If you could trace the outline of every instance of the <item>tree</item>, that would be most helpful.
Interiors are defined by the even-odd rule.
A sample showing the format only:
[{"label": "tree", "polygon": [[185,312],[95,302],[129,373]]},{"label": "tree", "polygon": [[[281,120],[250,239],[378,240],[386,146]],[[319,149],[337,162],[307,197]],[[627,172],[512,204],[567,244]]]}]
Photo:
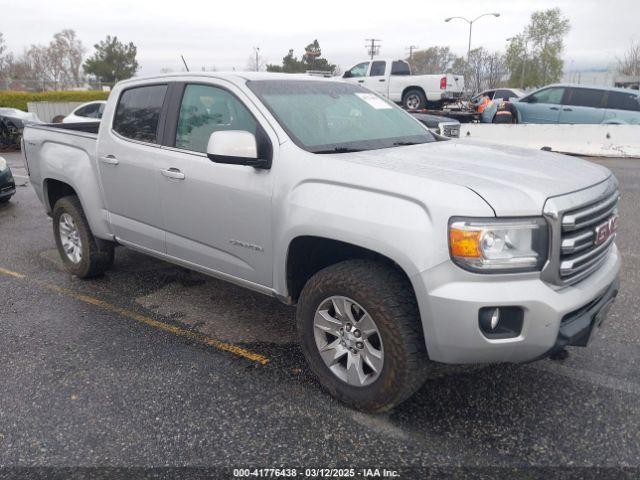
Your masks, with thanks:
[{"label": "tree", "polygon": [[85,49],[82,43],[77,37],[75,31],[71,29],[65,29],[60,32],[55,34],[53,40],[49,46],[51,61],[57,64],[62,72],[64,82],[68,85],[72,85],[76,87],[80,86],[82,79],[81,71],[82,61]]},{"label": "tree", "polygon": [[625,53],[623,58],[618,60],[618,66],[617,70],[620,75],[640,77],[640,42],[634,41],[633,40]]},{"label": "tree", "polygon": [[333,73],[336,69],[336,65],[329,63],[327,59],[323,58],[320,46],[317,39],[305,47],[305,52],[300,60],[294,55],[294,50],[290,49],[288,53],[283,59],[281,65],[270,64],[266,66],[267,71],[272,72],[297,73],[303,73],[310,70],[325,71]]},{"label": "tree", "polygon": [[[459,57],[452,53],[449,47],[444,47],[434,46],[426,49],[414,51],[410,58],[405,59],[410,63],[413,74],[431,74],[451,72],[454,64]],[[461,69],[457,74],[462,72]]]},{"label": "tree", "polygon": [[324,71],[333,73],[335,71],[336,65],[328,63],[328,59],[322,58],[322,52],[318,40],[316,39],[305,47],[305,52],[302,58],[302,62],[308,67],[307,70]]},{"label": "tree", "polygon": [[0,32],[0,81],[6,78],[8,74],[9,60],[9,53],[7,53],[7,49],[2,32]]},{"label": "tree", "polygon": [[465,80],[467,89],[472,92],[478,92],[500,86],[507,73],[506,65],[504,57],[500,52],[495,52],[491,53],[482,47],[470,51]]},{"label": "tree", "polygon": [[109,34],[106,39],[94,45],[95,51],[92,57],[86,60],[83,65],[84,72],[95,76],[104,82],[112,83],[132,77],[137,72],[139,65],[136,59],[137,52],[137,48],[131,41],[127,44],[120,42],[116,36],[112,37]]},{"label": "tree", "polygon": [[7,53],[0,33],[0,78],[6,80],[22,79],[28,81],[36,80],[39,89],[43,90],[50,88],[56,89],[72,86],[79,86],[82,80],[80,70],[84,48],[73,30],[67,29],[55,34],[48,46],[40,45],[31,45],[24,55],[16,59],[11,53]]},{"label": "tree", "polygon": [[33,79],[38,83],[43,91],[47,89],[48,84],[53,83],[53,87],[57,89],[56,76],[58,67],[54,66],[47,47],[39,45],[31,45],[26,54],[26,58],[28,62]]},{"label": "tree", "polygon": [[561,57],[564,46],[564,38],[570,29],[569,19],[564,18],[559,8],[533,12],[528,25],[522,33],[511,40],[507,53],[507,65],[511,75],[509,83],[513,86],[528,87],[548,84],[560,81],[562,75],[564,63]]}]

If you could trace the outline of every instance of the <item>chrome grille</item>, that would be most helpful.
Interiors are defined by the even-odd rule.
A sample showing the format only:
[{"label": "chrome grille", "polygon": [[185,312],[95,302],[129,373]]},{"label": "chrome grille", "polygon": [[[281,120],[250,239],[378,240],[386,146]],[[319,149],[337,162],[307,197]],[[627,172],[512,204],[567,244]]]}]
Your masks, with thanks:
[{"label": "chrome grille", "polygon": [[617,219],[619,196],[616,178],[610,177],[605,182],[575,193],[549,199],[545,205],[544,214],[551,227],[551,241],[549,259],[542,272],[542,278],[550,283],[562,285],[575,283],[589,276],[602,265],[611,249],[615,239],[615,232],[605,235],[598,235],[598,231],[607,230],[614,226]]},{"label": "chrome grille", "polygon": [[615,233],[611,234],[603,243],[596,245],[596,227],[617,216],[617,209],[619,198],[619,193],[616,189],[611,195],[592,204],[564,213],[561,222],[562,236],[560,258],[560,276],[563,280],[575,282],[589,275],[603,262],[615,238]]}]

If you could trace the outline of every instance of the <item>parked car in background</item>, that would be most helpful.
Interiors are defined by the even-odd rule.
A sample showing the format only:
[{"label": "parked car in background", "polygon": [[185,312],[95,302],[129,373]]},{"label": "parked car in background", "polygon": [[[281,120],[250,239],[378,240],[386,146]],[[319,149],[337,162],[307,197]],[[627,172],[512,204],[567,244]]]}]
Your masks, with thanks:
[{"label": "parked car in background", "polygon": [[520,98],[525,96],[525,92],[523,90],[512,88],[500,88],[498,89],[494,89],[486,90],[478,94],[471,98],[470,102],[475,106],[479,105],[485,97],[488,97],[490,101],[503,99],[508,100],[514,98]]},{"label": "parked car in background", "polygon": [[0,203],[4,203],[8,202],[15,193],[16,190],[15,183],[11,170],[6,160],[2,157],[0,157]]},{"label": "parked car in background", "polygon": [[411,112],[412,115],[430,130],[440,135],[452,138],[459,138],[460,132],[460,122],[454,119],[442,116],[423,113]]},{"label": "parked car in background", "polygon": [[447,74],[413,75],[409,64],[402,60],[393,60],[377,59],[360,62],[345,72],[342,78],[346,81],[359,84],[373,91],[386,97],[410,110],[417,110],[425,108],[441,108],[445,103],[457,100],[464,94],[464,79],[463,75]]},{"label": "parked car in background", "polygon": [[99,122],[102,117],[102,115],[107,101],[93,101],[81,105],[74,110],[67,116],[62,119],[62,123],[70,123],[93,122],[91,121]]},{"label": "parked car in background", "polygon": [[[564,84],[558,84],[544,87],[521,98],[511,100],[516,108],[518,114],[517,121],[521,123],[599,124],[640,124],[640,92],[628,89]],[[497,108],[496,101],[482,112],[482,122],[491,123]]]},{"label": "parked car in background", "polygon": [[0,108],[0,148],[13,148],[18,147],[23,128],[26,123],[42,123],[34,113],[25,112],[21,110],[12,108]]},{"label": "parked car in background", "polygon": [[586,346],[593,331],[600,326],[618,291],[619,254],[614,240],[618,217],[618,183],[609,170],[597,164],[549,152],[436,137],[402,109],[361,86],[314,77],[258,72],[197,72],[122,81],[113,90],[98,130],[96,123],[27,126],[24,133],[23,153],[31,184],[51,217],[56,244],[67,272],[82,278],[97,276],[112,267],[116,243],[271,296],[297,308],[297,328],[302,350],[319,382],[338,399],[371,413],[391,409],[421,387],[434,361],[454,364],[533,361],[563,350],[566,345]]}]

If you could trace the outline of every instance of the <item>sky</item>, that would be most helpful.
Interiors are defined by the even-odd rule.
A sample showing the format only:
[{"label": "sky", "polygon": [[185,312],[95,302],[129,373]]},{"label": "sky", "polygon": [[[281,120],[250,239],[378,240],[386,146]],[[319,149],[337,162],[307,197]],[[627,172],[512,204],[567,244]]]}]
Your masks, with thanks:
[{"label": "sky", "polygon": [[278,63],[291,47],[298,56],[307,44],[318,38],[325,58],[345,69],[366,58],[365,38],[382,39],[380,57],[405,58],[408,45],[420,46],[447,45],[458,55],[467,54],[468,24],[458,20],[445,23],[445,17],[462,16],[470,19],[487,12],[501,13],[499,19],[490,16],[479,19],[473,26],[472,48],[482,46],[490,50],[505,50],[507,38],[522,32],[534,10],[559,7],[571,23],[571,30],[566,39],[564,55],[566,71],[613,67],[633,38],[640,42],[640,0],[489,0],[485,1],[461,0],[402,0],[381,2],[352,0],[324,0],[320,2],[287,1],[223,0],[172,0],[0,0],[0,29],[10,50],[19,53],[32,44],[47,44],[54,33],[66,28],[74,29],[91,55],[93,45],[110,33],[138,46],[139,75],[153,75],[164,69],[178,71],[183,67],[179,56],[183,54],[192,70],[214,67],[218,70],[246,69],[254,47],[259,47],[264,62]]}]

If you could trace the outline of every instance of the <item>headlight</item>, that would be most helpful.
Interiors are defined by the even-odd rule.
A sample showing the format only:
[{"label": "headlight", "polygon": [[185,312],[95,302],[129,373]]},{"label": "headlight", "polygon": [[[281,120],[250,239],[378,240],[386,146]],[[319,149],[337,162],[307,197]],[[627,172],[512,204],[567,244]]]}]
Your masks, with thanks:
[{"label": "headlight", "polygon": [[0,172],[2,172],[9,168],[8,167],[6,160],[2,157],[0,157]]},{"label": "headlight", "polygon": [[449,224],[449,245],[451,258],[456,264],[465,269],[477,272],[490,273],[509,272],[513,273],[520,272],[541,270],[547,258],[548,246],[548,228],[546,222],[543,218],[511,219],[452,218]]}]

